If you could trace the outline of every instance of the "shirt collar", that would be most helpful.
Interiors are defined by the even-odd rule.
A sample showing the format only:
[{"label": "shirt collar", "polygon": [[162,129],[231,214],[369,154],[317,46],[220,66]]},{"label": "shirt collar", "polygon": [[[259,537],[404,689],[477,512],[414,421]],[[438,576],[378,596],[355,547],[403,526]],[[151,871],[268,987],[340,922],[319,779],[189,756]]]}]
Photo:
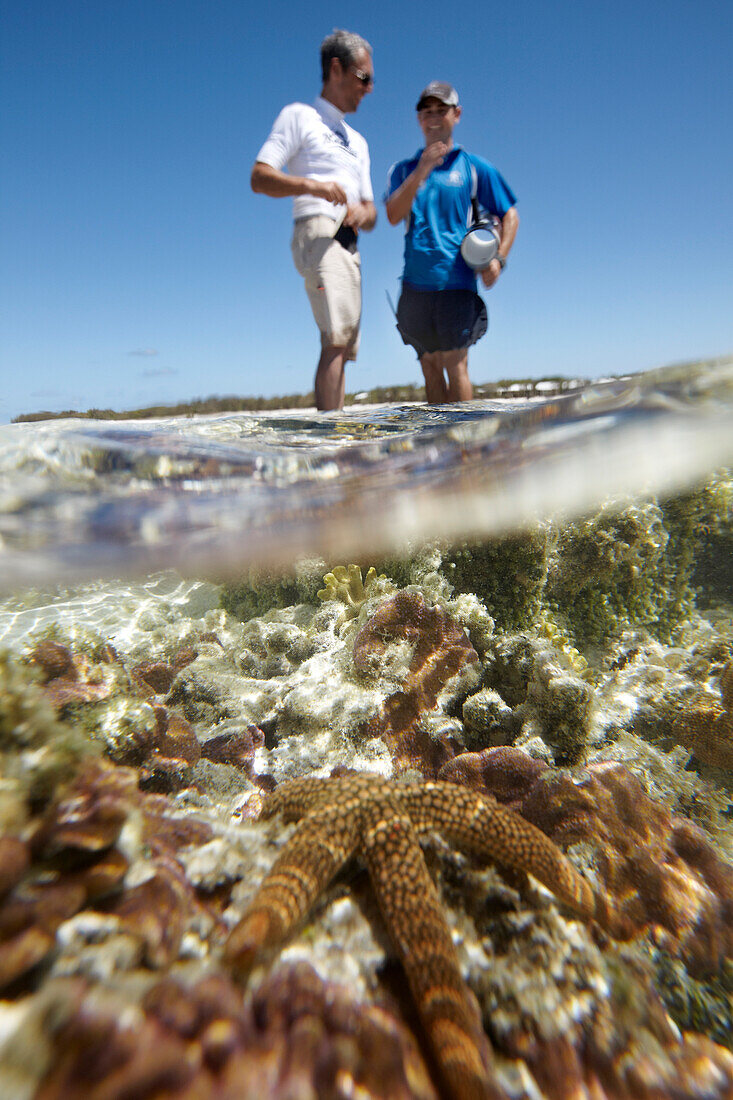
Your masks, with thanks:
[{"label": "shirt collar", "polygon": [[344,113],[329,101],[325,99],[321,96],[317,96],[314,102],[314,106],[329,127],[335,126],[344,121]]}]

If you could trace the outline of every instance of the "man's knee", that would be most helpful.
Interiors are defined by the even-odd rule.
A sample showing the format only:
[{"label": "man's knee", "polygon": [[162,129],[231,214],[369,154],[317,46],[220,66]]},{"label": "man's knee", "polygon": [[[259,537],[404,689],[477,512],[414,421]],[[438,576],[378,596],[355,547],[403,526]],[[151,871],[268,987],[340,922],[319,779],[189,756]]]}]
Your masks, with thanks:
[{"label": "man's knee", "polygon": [[345,345],[336,345],[327,344],[322,341],[322,346],[318,369],[323,370],[337,361],[341,361],[342,364],[345,359],[347,350]]}]

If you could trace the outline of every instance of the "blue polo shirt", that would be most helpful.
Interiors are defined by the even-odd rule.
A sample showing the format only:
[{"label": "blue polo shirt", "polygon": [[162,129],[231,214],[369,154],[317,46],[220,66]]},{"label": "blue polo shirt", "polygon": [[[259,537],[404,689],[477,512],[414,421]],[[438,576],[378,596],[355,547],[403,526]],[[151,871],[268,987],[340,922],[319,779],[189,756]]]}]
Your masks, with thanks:
[{"label": "blue polo shirt", "polygon": [[[516,202],[514,194],[496,168],[485,160],[457,147],[450,151],[441,165],[435,167],[428,178],[420,186],[406,222],[403,281],[418,289],[432,290],[451,289],[476,289],[476,273],[467,266],[460,254],[460,245],[472,218],[473,165],[476,174],[477,198],[482,210],[502,218]],[[385,202],[415,169],[423,149],[411,158],[397,163],[389,171]]]}]

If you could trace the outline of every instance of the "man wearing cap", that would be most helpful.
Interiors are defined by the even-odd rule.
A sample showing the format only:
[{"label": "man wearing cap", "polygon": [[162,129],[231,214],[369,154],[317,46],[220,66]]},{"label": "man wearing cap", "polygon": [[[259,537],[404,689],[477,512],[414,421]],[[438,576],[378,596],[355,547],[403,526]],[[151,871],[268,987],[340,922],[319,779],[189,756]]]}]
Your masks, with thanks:
[{"label": "man wearing cap", "polygon": [[356,359],[361,312],[361,278],[358,231],[373,229],[376,220],[366,139],[344,122],[344,114],[355,112],[364,96],[373,89],[373,70],[370,45],[357,34],[337,29],[321,44],[322,90],[312,106],[293,102],[281,111],[268,138],[259,153],[251,175],[252,190],[274,197],[293,197],[294,225],[292,251],[296,268],[303,277],[315,319],[321,334],[321,351],[315,378],[315,400],[319,410],[342,408],[345,386],[345,361]]},{"label": "man wearing cap", "polygon": [[486,305],[476,291],[476,274],[461,257],[460,246],[473,218],[473,198],[481,208],[501,222],[499,252],[480,276],[487,289],[495,284],[505,269],[518,227],[514,193],[491,163],[453,144],[453,131],[461,116],[458,94],[450,84],[433,80],[422,92],[417,104],[418,120],[426,145],[411,158],[397,163],[390,169],[385,199],[389,224],[406,223],[402,288],[397,311],[398,329],[405,343],[415,347],[424,375],[428,403],[470,400],[473,392],[468,375],[468,348],[487,332]]}]

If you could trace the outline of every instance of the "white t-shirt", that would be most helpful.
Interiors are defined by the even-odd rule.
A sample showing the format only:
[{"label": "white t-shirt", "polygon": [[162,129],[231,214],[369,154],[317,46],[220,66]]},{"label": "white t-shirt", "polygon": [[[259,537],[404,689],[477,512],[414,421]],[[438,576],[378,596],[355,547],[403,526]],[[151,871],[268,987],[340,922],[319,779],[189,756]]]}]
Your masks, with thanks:
[{"label": "white t-shirt", "polygon": [[[373,201],[368,146],[366,140],[344,121],[343,113],[319,95],[312,106],[301,103],[290,104],[281,111],[268,138],[255,159],[281,171],[285,169],[292,175],[326,181],[337,181],[344,189],[350,202]],[[297,195],[292,202],[294,219],[321,213],[339,222],[346,209],[310,195]]]}]

